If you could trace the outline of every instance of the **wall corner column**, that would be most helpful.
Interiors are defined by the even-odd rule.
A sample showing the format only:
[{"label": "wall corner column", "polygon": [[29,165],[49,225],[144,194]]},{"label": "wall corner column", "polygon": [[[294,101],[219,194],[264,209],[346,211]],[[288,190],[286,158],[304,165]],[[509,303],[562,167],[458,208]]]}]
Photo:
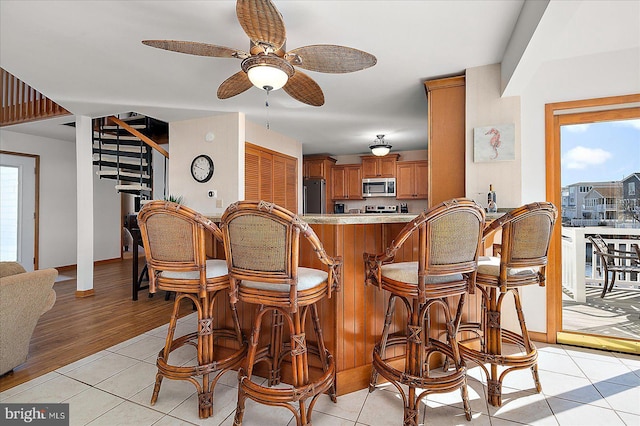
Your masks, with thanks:
[{"label": "wall corner column", "polygon": [[94,249],[94,202],[92,148],[93,138],[91,117],[83,116],[76,116],[76,137],[77,203],[77,282],[76,297],[85,297],[94,295],[93,283]]}]

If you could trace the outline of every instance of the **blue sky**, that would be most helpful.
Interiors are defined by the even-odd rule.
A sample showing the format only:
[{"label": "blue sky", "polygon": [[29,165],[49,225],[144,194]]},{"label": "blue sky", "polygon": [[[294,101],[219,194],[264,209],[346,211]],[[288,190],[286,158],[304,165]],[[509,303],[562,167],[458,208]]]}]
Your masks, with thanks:
[{"label": "blue sky", "polygon": [[620,180],[635,172],[640,172],[640,119],[609,122],[561,126],[561,141],[562,161],[561,180],[563,186],[584,181],[615,181]]}]

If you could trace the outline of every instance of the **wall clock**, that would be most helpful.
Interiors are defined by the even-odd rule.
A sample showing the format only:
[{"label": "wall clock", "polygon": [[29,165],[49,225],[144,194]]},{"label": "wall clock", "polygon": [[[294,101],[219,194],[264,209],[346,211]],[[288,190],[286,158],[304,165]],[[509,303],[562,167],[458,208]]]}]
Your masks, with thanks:
[{"label": "wall clock", "polygon": [[214,173],[214,164],[212,159],[207,155],[201,154],[194,158],[191,164],[191,172],[192,176],[196,181],[200,183],[204,183],[210,180]]}]

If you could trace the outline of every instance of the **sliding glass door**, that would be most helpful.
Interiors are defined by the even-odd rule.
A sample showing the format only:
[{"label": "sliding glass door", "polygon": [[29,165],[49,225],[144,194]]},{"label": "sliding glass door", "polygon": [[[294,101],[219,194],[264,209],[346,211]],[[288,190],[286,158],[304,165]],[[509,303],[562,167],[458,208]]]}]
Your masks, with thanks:
[{"label": "sliding glass door", "polygon": [[[555,323],[549,325],[556,330],[557,342],[640,353],[640,274],[634,270],[634,245],[640,244],[640,206],[638,195],[640,187],[640,107],[625,104],[596,106],[568,103],[567,108],[558,107],[553,113],[553,138],[555,142],[553,153],[548,151],[548,156],[556,159],[552,177],[555,183],[547,186],[559,208],[559,232],[551,262],[556,271],[550,309],[555,311]],[[603,248],[608,253],[627,256],[627,259],[602,256]],[[620,266],[617,272],[608,271],[605,261]],[[601,238],[603,244],[599,249],[594,242],[595,238]],[[603,292],[605,281],[610,285]]]}]

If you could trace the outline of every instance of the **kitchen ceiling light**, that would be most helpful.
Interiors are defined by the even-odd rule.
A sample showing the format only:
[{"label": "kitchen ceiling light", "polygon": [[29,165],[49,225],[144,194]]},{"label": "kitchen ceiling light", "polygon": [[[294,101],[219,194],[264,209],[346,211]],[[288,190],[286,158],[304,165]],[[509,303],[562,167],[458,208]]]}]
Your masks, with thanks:
[{"label": "kitchen ceiling light", "polygon": [[242,69],[246,72],[249,79],[254,86],[267,91],[277,90],[283,87],[294,72],[293,66],[277,56],[269,54],[252,56],[245,59],[242,63]]},{"label": "kitchen ceiling light", "polygon": [[369,146],[374,156],[384,156],[389,153],[392,146],[386,143],[385,143],[383,134],[376,136],[376,140],[374,140],[374,143]]}]

